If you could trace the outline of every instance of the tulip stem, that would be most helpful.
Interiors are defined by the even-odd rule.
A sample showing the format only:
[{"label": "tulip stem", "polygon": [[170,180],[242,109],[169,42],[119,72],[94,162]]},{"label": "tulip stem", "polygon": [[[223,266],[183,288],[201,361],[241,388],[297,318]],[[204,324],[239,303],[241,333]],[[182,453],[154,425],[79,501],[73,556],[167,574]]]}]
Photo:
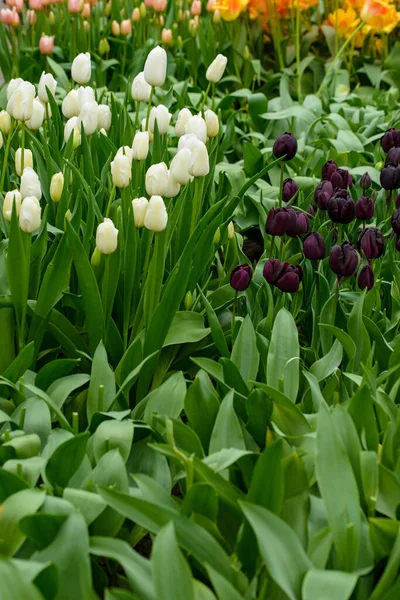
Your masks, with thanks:
[{"label": "tulip stem", "polygon": [[205,104],[208,97],[209,92],[211,87],[211,81],[209,81],[206,89],[204,93],[203,99],[200,107],[199,111],[202,112]]},{"label": "tulip stem", "polygon": [[3,192],[5,176],[8,159],[9,152],[12,139],[14,131],[13,130],[13,122],[12,120],[10,130],[7,137],[7,140],[5,148],[2,171],[0,182],[0,193],[2,193]]},{"label": "tulip stem", "polygon": [[[237,302],[238,291],[235,291],[235,294],[233,302],[232,313],[232,337],[233,339],[233,335],[235,327],[235,326],[236,306]],[[233,340],[232,338],[232,342],[233,344]]]},{"label": "tulip stem", "polygon": [[117,186],[113,185],[110,195],[108,203],[106,212],[105,217],[109,217],[110,212],[112,204],[114,200],[116,192],[116,187]]},{"label": "tulip stem", "polygon": [[135,117],[135,134],[138,129],[139,131],[139,112],[140,104],[137,100],[135,103],[136,112]]},{"label": "tulip stem", "polygon": [[22,176],[24,169],[24,160],[25,140],[25,121],[22,121],[21,128],[21,176]]},{"label": "tulip stem", "polygon": [[148,126],[151,108],[152,104],[152,100],[154,92],[154,88],[152,85],[148,104],[146,118],[145,131],[148,131]]},{"label": "tulip stem", "polygon": [[284,245],[284,236],[282,236],[280,242],[279,256],[279,260],[282,261]]},{"label": "tulip stem", "polygon": [[283,191],[283,185],[284,171],[285,165],[283,159],[281,163],[280,179],[280,183],[279,202],[279,207],[283,206],[282,205]]}]

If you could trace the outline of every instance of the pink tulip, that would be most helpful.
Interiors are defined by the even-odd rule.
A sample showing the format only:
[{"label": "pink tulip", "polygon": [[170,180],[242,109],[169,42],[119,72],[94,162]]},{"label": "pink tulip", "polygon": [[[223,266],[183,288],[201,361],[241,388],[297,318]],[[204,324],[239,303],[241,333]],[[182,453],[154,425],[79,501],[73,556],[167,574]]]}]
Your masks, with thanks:
[{"label": "pink tulip", "polygon": [[172,40],[172,30],[170,29],[163,29],[162,32],[161,36],[162,42],[166,45],[167,45],[171,44]]},{"label": "pink tulip", "polygon": [[81,17],[83,18],[87,18],[90,17],[91,11],[90,3],[86,2],[81,13]]},{"label": "pink tulip", "polygon": [[54,48],[54,36],[51,36],[43,35],[40,40],[39,43],[39,49],[42,54],[47,55],[51,54],[53,52]]},{"label": "pink tulip", "polygon": [[119,23],[115,20],[113,20],[111,26],[111,31],[114,36],[117,37],[120,35],[120,27]]},{"label": "pink tulip", "polygon": [[153,9],[157,12],[163,12],[166,8],[167,4],[167,0],[153,0]]},{"label": "pink tulip", "polygon": [[131,18],[133,22],[138,22],[140,19],[140,11],[138,7],[135,7],[132,12],[132,14]]},{"label": "pink tulip", "polygon": [[6,4],[10,7],[13,7],[14,5],[14,0],[6,0]]},{"label": "pink tulip", "polygon": [[33,10],[27,10],[26,15],[26,20],[28,24],[32,26],[35,25],[37,19],[36,12]]},{"label": "pink tulip", "polygon": [[43,4],[42,0],[29,0],[29,5],[32,10],[37,10],[35,11],[43,10]]},{"label": "pink tulip", "polygon": [[0,12],[0,20],[2,24],[16,27],[17,26],[19,25],[20,21],[19,16],[17,12],[14,7],[12,10],[7,8],[8,9],[1,9]]},{"label": "pink tulip", "polygon": [[215,4],[215,0],[208,0],[206,7],[206,10],[209,12],[213,12],[213,8]]},{"label": "pink tulip", "polygon": [[145,0],[145,6],[148,8],[153,8],[153,0]]},{"label": "pink tulip", "polygon": [[68,0],[68,6],[67,4],[68,12],[72,14],[76,14],[80,12],[81,8],[81,0]]},{"label": "pink tulip", "polygon": [[120,26],[120,31],[123,36],[127,36],[131,34],[131,21],[128,19],[124,20],[122,20]]},{"label": "pink tulip", "polygon": [[191,7],[191,12],[193,16],[197,16],[201,14],[202,8],[201,0],[193,0]]}]

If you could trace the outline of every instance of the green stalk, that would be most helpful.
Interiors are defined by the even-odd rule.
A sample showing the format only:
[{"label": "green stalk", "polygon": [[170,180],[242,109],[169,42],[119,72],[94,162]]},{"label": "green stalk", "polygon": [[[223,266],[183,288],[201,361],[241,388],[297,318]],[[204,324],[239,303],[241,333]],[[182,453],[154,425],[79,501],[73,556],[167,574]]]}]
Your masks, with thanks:
[{"label": "green stalk", "polygon": [[194,230],[198,219],[201,206],[201,199],[200,180],[197,176],[194,181],[194,190],[192,208],[192,212],[190,230],[191,234]]},{"label": "green stalk", "polygon": [[23,174],[24,168],[24,160],[25,140],[25,121],[22,121],[21,130],[21,175]]},{"label": "green stalk", "polygon": [[0,181],[0,193],[2,193],[3,192],[5,177],[6,170],[8,159],[10,147],[12,139],[14,133],[13,128],[14,130],[14,120],[12,120],[10,130],[8,135],[4,154],[2,170]]},{"label": "green stalk", "polygon": [[148,126],[151,108],[152,104],[152,100],[154,92],[154,87],[152,87],[148,103],[146,118],[146,122],[145,131],[148,131]]},{"label": "green stalk", "polygon": [[211,87],[211,81],[209,81],[206,89],[204,93],[203,99],[200,107],[199,112],[202,112],[205,104],[208,97],[209,92]]},{"label": "green stalk", "polygon": [[280,183],[279,202],[279,207],[283,206],[282,205],[283,191],[283,184],[284,172],[285,164],[283,160],[282,160],[281,164],[280,179]]}]

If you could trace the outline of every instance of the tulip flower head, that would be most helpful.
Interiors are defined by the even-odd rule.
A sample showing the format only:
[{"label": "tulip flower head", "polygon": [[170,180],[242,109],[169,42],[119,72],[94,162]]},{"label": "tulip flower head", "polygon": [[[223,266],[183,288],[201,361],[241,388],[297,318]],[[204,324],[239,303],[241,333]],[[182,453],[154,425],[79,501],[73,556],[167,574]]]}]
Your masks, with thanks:
[{"label": "tulip flower head", "polygon": [[183,136],[185,133],[185,128],[187,123],[192,116],[192,114],[190,110],[186,108],[184,108],[179,111],[177,120],[175,126],[175,134],[179,137]]},{"label": "tulip flower head", "polygon": [[20,213],[20,208],[22,200],[22,197],[20,193],[16,188],[14,190],[7,192],[4,199],[2,210],[3,215],[6,221],[11,222],[13,206],[15,203],[15,207],[17,218]]},{"label": "tulip flower head", "polygon": [[320,210],[326,210],[328,205],[328,201],[329,201],[333,194],[333,187],[331,181],[325,180],[318,185],[315,191],[314,196],[314,200]]},{"label": "tulip flower head", "polygon": [[182,185],[186,185],[190,179],[191,176],[189,171],[191,163],[192,154],[190,150],[186,148],[181,148],[183,149],[179,150],[172,160],[170,166],[170,170],[174,178],[178,183]]},{"label": "tulip flower head", "polygon": [[[16,150],[15,157],[15,169],[18,176],[22,176],[22,150],[23,149],[19,148]],[[24,149],[24,168],[27,167],[33,167],[33,158],[31,150],[27,149]]]},{"label": "tulip flower head", "polygon": [[64,177],[62,172],[58,172],[53,175],[51,179],[50,188],[50,196],[54,203],[58,203],[60,202],[63,190],[64,182]]},{"label": "tulip flower head", "polygon": [[23,199],[29,196],[35,196],[39,201],[42,195],[40,180],[38,176],[32,167],[27,166],[29,167],[25,167],[23,173],[21,177],[20,190]]},{"label": "tulip flower head", "polygon": [[155,121],[157,121],[157,125],[160,135],[167,133],[168,129],[172,116],[167,107],[161,104],[151,109],[149,121],[149,128],[152,133],[154,133]]},{"label": "tulip flower head", "polygon": [[162,31],[161,36],[162,43],[166,45],[170,45],[171,44],[173,39],[172,31],[173,30],[164,28]]},{"label": "tulip flower head", "polygon": [[265,232],[270,235],[277,236],[282,236],[289,232],[293,232],[296,231],[297,220],[296,213],[292,207],[279,207],[275,208],[271,208],[268,213],[265,228]]},{"label": "tulip flower head", "polygon": [[1,112],[0,110],[0,131],[2,134],[7,136],[9,134],[11,127],[11,118],[9,114],[6,110],[2,110]]},{"label": "tulip flower head", "polygon": [[334,223],[346,224],[350,223],[355,217],[355,203],[346,191],[342,189],[337,191],[328,202],[327,207],[329,217]]},{"label": "tulip flower head", "polygon": [[400,165],[396,166],[390,165],[384,168],[383,168],[380,174],[380,182],[382,186],[385,190],[390,191],[394,190],[400,187]]},{"label": "tulip flower head", "polygon": [[277,138],[273,146],[273,153],[276,158],[283,158],[284,161],[289,161],[293,159],[296,154],[297,150],[297,142],[296,137],[292,134],[286,132]]},{"label": "tulip flower head", "polygon": [[132,200],[132,206],[134,218],[135,226],[139,228],[143,227],[146,213],[149,202],[145,197],[140,197]]},{"label": "tulip flower head", "polygon": [[143,71],[145,80],[151,87],[162,86],[164,83],[166,78],[167,60],[167,55],[164,49],[158,46],[151,50],[147,57]]},{"label": "tulip flower head", "polygon": [[322,180],[326,181],[330,181],[331,176],[338,170],[338,167],[335,161],[331,160],[328,160],[322,167]]},{"label": "tulip flower head", "polygon": [[163,162],[149,166],[151,167],[146,171],[145,181],[145,185],[146,191],[149,196],[160,196],[164,195],[167,189],[168,183],[168,172],[167,165]]},{"label": "tulip flower head", "polygon": [[358,255],[354,248],[354,246],[347,242],[344,242],[341,246],[337,245],[333,246],[330,252],[329,261],[329,268],[340,278],[344,278],[352,276],[357,270],[359,259]]},{"label": "tulip flower head", "polygon": [[379,228],[371,227],[363,230],[360,236],[358,244],[360,250],[365,256],[369,260],[378,258],[382,255],[384,248],[384,238],[382,233]]},{"label": "tulip flower head", "polygon": [[149,150],[149,132],[142,132],[138,131],[135,135],[132,145],[132,155],[134,160],[142,161],[146,160]]},{"label": "tulip flower head", "polygon": [[222,77],[226,68],[228,60],[224,55],[218,54],[214,60],[209,66],[206,73],[206,79],[211,83],[218,83]]},{"label": "tulip flower head", "polygon": [[205,121],[201,115],[196,115],[189,118],[185,126],[185,134],[194,134],[197,138],[199,140],[205,144],[207,139],[207,126]]},{"label": "tulip flower head", "polygon": [[57,82],[51,73],[46,73],[43,71],[39,81],[38,88],[38,96],[42,103],[48,103],[49,101],[47,90],[47,88],[54,97],[55,91],[57,86]]},{"label": "tulip flower head", "polygon": [[288,178],[283,181],[282,192],[282,199],[284,202],[288,202],[297,194],[298,190],[298,186],[296,182],[292,179]]},{"label": "tulip flower head", "polygon": [[73,135],[73,148],[76,149],[80,145],[81,141],[81,135],[80,122],[78,118],[74,116],[69,119],[65,125],[64,130],[64,139],[66,143],[67,143],[71,135]]},{"label": "tulip flower head", "polygon": [[237,292],[246,290],[249,286],[252,278],[253,272],[252,267],[247,264],[241,264],[233,269],[230,278],[230,284],[233,289]]},{"label": "tulip flower head", "polygon": [[90,55],[87,51],[87,53],[82,53],[75,57],[72,63],[71,70],[71,75],[74,81],[80,85],[84,85],[90,80],[91,76],[91,60]]},{"label": "tulip flower head", "polygon": [[357,281],[358,287],[362,290],[366,289],[371,290],[374,285],[374,273],[372,267],[368,264],[361,268],[359,273]]},{"label": "tulip flower head", "polygon": [[372,218],[374,214],[374,203],[373,199],[365,196],[361,196],[356,202],[355,207],[355,214],[358,219],[366,221]]},{"label": "tulip flower head", "polygon": [[154,232],[160,232],[166,229],[168,221],[168,214],[162,197],[158,195],[155,195],[150,198],[145,215],[144,220],[144,226],[148,229]]},{"label": "tulip flower head", "polygon": [[145,79],[143,71],[134,78],[132,83],[131,92],[132,99],[137,102],[148,102],[150,97],[151,91],[151,85],[149,85]]},{"label": "tulip flower head", "polygon": [[209,164],[209,157],[207,148],[205,144],[201,141],[197,139],[192,148],[191,155],[191,160],[189,170],[190,175],[197,177],[206,176],[209,172],[210,169]]},{"label": "tulip flower head", "polygon": [[33,85],[26,81],[24,81],[18,85],[8,101],[7,106],[7,112],[17,120],[23,121],[27,121],[32,117],[33,111],[33,103],[35,95],[35,89]]},{"label": "tulip flower head", "polygon": [[96,248],[101,254],[108,255],[113,253],[117,249],[118,243],[118,229],[114,225],[113,221],[109,218],[105,218],[103,222],[98,225],[96,232]]},{"label": "tulip flower head", "polygon": [[54,49],[54,36],[52,36],[42,35],[42,36],[39,41],[39,49],[41,54],[45,55],[49,55],[53,53]]},{"label": "tulip flower head", "polygon": [[124,19],[126,20],[122,20],[120,26],[120,31],[123,36],[129,36],[131,33],[131,21],[128,19]]},{"label": "tulip flower head", "polygon": [[385,153],[389,152],[390,149],[394,147],[400,147],[400,130],[392,128],[386,131],[381,138],[380,143],[382,148]]},{"label": "tulip flower head", "polygon": [[30,119],[26,121],[26,125],[28,129],[33,130],[38,130],[42,126],[45,116],[45,110],[44,105],[39,99],[35,98],[33,102],[33,110],[32,115]]},{"label": "tulip flower head", "polygon": [[214,138],[218,135],[219,131],[219,120],[217,115],[211,110],[209,109],[205,111],[204,116],[206,126],[207,138]]},{"label": "tulip flower head", "polygon": [[371,185],[371,180],[370,175],[366,171],[362,176],[360,180],[360,185],[363,190],[364,190],[368,189]]},{"label": "tulip flower head", "polygon": [[98,121],[97,128],[100,132],[101,128],[107,132],[111,126],[112,118],[111,111],[109,106],[104,104],[100,104],[102,105],[98,105]]},{"label": "tulip flower head", "polygon": [[326,255],[326,247],[325,242],[323,237],[320,233],[316,232],[311,232],[305,239],[303,243],[303,253],[306,258],[312,260],[322,260]]},{"label": "tulip flower head", "polygon": [[26,196],[23,200],[20,207],[19,218],[19,225],[22,231],[28,233],[32,233],[37,230],[40,226],[41,220],[41,209],[39,201],[37,197],[33,196]]},{"label": "tulip flower head", "polygon": [[131,171],[132,173],[131,164],[132,161],[125,154],[121,154],[117,153],[114,159],[111,163],[111,170],[112,180],[114,185],[119,188],[125,188],[129,185],[131,178]]}]

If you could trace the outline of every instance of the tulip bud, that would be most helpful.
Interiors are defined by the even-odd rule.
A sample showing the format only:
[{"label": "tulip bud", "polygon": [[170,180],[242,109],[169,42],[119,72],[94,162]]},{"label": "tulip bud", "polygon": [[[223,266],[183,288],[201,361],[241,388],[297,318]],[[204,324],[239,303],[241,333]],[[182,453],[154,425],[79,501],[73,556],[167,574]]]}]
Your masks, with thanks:
[{"label": "tulip bud", "polygon": [[41,101],[35,98],[33,102],[33,110],[32,115],[30,119],[26,121],[26,125],[29,130],[39,130],[43,123],[45,115],[45,110],[44,106]]},{"label": "tulip bud", "polygon": [[180,149],[171,161],[170,170],[174,178],[178,183],[182,185],[186,185],[190,179],[190,175],[189,170],[191,162],[191,152],[185,148]]},{"label": "tulip bud", "polygon": [[358,242],[360,251],[364,253],[365,257],[370,260],[378,258],[382,255],[384,248],[384,238],[382,233],[379,228],[371,227],[373,228],[364,229],[361,234]]},{"label": "tulip bud", "polygon": [[317,187],[314,194],[314,199],[317,205],[320,210],[327,210],[328,202],[332,196],[333,192],[333,187],[330,181],[325,180],[320,183]]},{"label": "tulip bud", "polygon": [[193,175],[194,177],[205,176],[209,173],[209,158],[207,149],[204,143],[199,140],[197,140],[193,148],[191,156],[191,161],[189,171],[190,175]]},{"label": "tulip bud", "polygon": [[144,220],[144,226],[148,229],[155,232],[160,232],[166,229],[168,221],[168,216],[166,208],[162,198],[158,195],[153,195],[150,199],[146,212]]},{"label": "tulip bud", "polygon": [[296,231],[297,220],[296,213],[292,207],[279,207],[275,208],[271,208],[268,213],[265,228],[267,234],[275,236],[283,236],[289,231]]},{"label": "tulip bud", "polygon": [[132,83],[131,92],[132,99],[137,102],[148,102],[150,97],[151,90],[151,86],[147,83],[144,77],[144,72],[140,72],[134,79]]},{"label": "tulip bud", "polygon": [[221,232],[219,227],[218,227],[215,232],[213,239],[213,245],[218,246],[220,242],[221,236]]},{"label": "tulip bud", "polygon": [[355,206],[355,213],[357,218],[361,220],[368,220],[372,218],[374,214],[374,202],[372,199],[365,196],[363,196],[357,200]]},{"label": "tulip bud", "polygon": [[216,9],[213,14],[213,16],[212,20],[214,24],[219,24],[221,21],[221,15],[220,10]]},{"label": "tulip bud", "polygon": [[321,260],[325,258],[326,252],[326,247],[324,239],[320,233],[316,232],[312,232],[303,242],[303,251],[305,258],[312,260]]},{"label": "tulip bud", "polygon": [[175,134],[179,137],[180,137],[185,134],[185,128],[187,123],[192,116],[192,114],[189,109],[185,108],[184,108],[179,111],[179,112],[177,120],[175,127]]},{"label": "tulip bud", "polygon": [[[16,150],[15,157],[15,169],[18,176],[22,176],[22,150],[23,149],[19,148]],[[33,158],[31,150],[27,149],[24,149],[24,168],[27,167],[33,167]]]},{"label": "tulip bud", "polygon": [[64,177],[62,172],[58,172],[52,176],[50,187],[50,196],[54,203],[58,203],[60,202],[63,190],[64,182]]},{"label": "tulip bud", "polygon": [[242,264],[234,268],[231,274],[230,279],[230,284],[232,288],[236,291],[244,291],[249,287],[253,273],[252,267],[246,264]]},{"label": "tulip bud", "polygon": [[363,290],[365,289],[370,290],[374,287],[374,273],[370,265],[368,264],[362,267],[358,276],[357,284],[360,289]]},{"label": "tulip bud", "polygon": [[126,19],[121,21],[120,28],[121,34],[126,37],[127,35],[128,37],[131,33],[131,21],[128,19]]},{"label": "tulip bud", "polygon": [[164,84],[166,78],[167,60],[167,55],[164,49],[157,45],[148,55],[144,67],[144,77],[147,83],[153,87],[160,86]]},{"label": "tulip bud", "polygon": [[73,148],[76,149],[80,145],[81,141],[80,122],[78,117],[72,117],[66,122],[64,129],[64,139],[66,143],[67,143],[72,133],[73,136]]},{"label": "tulip bud", "polygon": [[149,140],[150,142],[153,141],[154,137],[154,135],[152,131],[148,128],[146,131],[146,119],[145,117],[142,121],[141,126],[142,132],[147,132],[149,136]]},{"label": "tulip bud", "polygon": [[291,237],[295,237],[304,235],[308,232],[309,228],[309,218],[307,214],[299,211],[295,211],[296,221],[293,227],[289,225],[287,229],[286,234]]},{"label": "tulip bud", "polygon": [[349,195],[345,190],[340,190],[335,193],[329,201],[327,206],[328,214],[331,220],[336,223],[347,224],[354,220],[355,216],[355,203]]},{"label": "tulip bud", "polygon": [[213,61],[208,68],[206,72],[206,79],[210,82],[214,83],[218,83],[222,77],[226,68],[228,60],[224,55],[218,54],[216,58]]},{"label": "tulip bud", "polygon": [[116,156],[125,155],[128,159],[131,166],[132,166],[133,156],[133,150],[131,147],[127,146],[123,146],[118,149]]},{"label": "tulip bud", "polygon": [[360,180],[360,185],[363,190],[364,190],[368,189],[371,185],[371,179],[367,171],[362,176]]},{"label": "tulip bud", "polygon": [[277,138],[273,146],[273,153],[276,158],[283,158],[284,161],[288,161],[294,158],[296,154],[297,150],[297,142],[296,137],[292,134],[286,132]]},{"label": "tulip bud", "polygon": [[26,196],[23,200],[20,207],[19,220],[19,225],[22,230],[27,233],[31,233],[35,231],[40,227],[41,219],[41,209],[40,204],[38,198],[31,196]]},{"label": "tulip bud", "polygon": [[78,90],[71,90],[65,97],[62,103],[62,112],[64,116],[68,119],[78,116],[80,111],[79,104],[79,95]]},{"label": "tulip bud", "polygon": [[335,189],[345,190],[352,185],[352,179],[348,170],[344,169],[338,169],[330,176],[330,181]]},{"label": "tulip bud", "polygon": [[277,259],[272,258],[267,260],[264,266],[263,271],[263,275],[267,282],[271,285],[275,285],[277,280],[282,273],[285,267],[289,263],[283,263]]},{"label": "tulip bud", "polygon": [[185,296],[184,303],[185,309],[186,311],[190,311],[192,309],[193,303],[193,296],[191,292],[189,291],[188,291]]},{"label": "tulip bud", "polygon": [[34,170],[30,167],[25,167],[23,173],[21,177],[20,190],[21,195],[24,200],[27,197],[33,196],[39,200],[42,195],[40,181],[38,176]]},{"label": "tulip bud", "polygon": [[33,111],[33,104],[35,93],[35,88],[31,83],[24,81],[19,84],[8,101],[7,106],[7,112],[17,120],[23,121],[27,121],[32,117]]},{"label": "tulip bud", "polygon": [[11,127],[11,118],[8,112],[4,110],[0,111],[0,130],[4,135],[8,135],[10,131]]},{"label": "tulip bud", "polygon": [[338,167],[335,161],[331,160],[328,160],[322,167],[322,179],[325,181],[330,181],[331,177],[338,169]]},{"label": "tulip bud", "polygon": [[180,137],[178,144],[178,151],[184,148],[188,149],[191,153],[192,152],[194,148],[198,143],[199,141],[197,137],[193,134],[185,134]]},{"label": "tulip bud", "polygon": [[185,127],[185,134],[194,134],[197,138],[199,140],[205,144],[207,139],[207,128],[205,120],[199,115],[190,117],[188,120]]},{"label": "tulip bud", "polygon": [[167,189],[168,183],[168,170],[166,164],[164,162],[153,165],[147,170],[145,178],[145,185],[146,191],[148,195],[156,197],[164,195]]},{"label": "tulip bud", "polygon": [[107,17],[109,17],[111,13],[112,8],[112,4],[111,1],[109,2],[107,2],[104,7],[104,15]]},{"label": "tulip bud", "polygon": [[397,167],[400,163],[400,147],[392,147],[387,154],[385,161],[385,167],[391,165],[395,166]]},{"label": "tulip bud", "polygon": [[39,42],[39,49],[42,55],[51,55],[54,50],[54,36],[52,36],[42,35]]},{"label": "tulip bud", "polygon": [[169,124],[172,116],[167,107],[161,104],[151,109],[149,121],[149,127],[150,131],[154,133],[155,124],[155,120],[157,120],[157,124],[160,135],[164,135],[168,130]]},{"label": "tulip bud", "polygon": [[138,7],[135,7],[132,12],[132,14],[131,18],[133,22],[138,22],[140,19],[140,11]]},{"label": "tulip bud", "polygon": [[311,216],[315,216],[316,212],[318,209],[318,207],[312,204],[309,204],[307,209],[307,213]]},{"label": "tulip bud", "polygon": [[165,192],[164,191],[164,196],[167,198],[172,198],[178,195],[180,191],[180,184],[175,180],[169,169],[168,173],[167,182],[167,188]]},{"label": "tulip bud", "polygon": [[39,81],[38,88],[38,95],[40,100],[44,103],[50,102],[49,101],[47,90],[48,88],[51,93],[53,97],[57,86],[57,82],[51,73],[46,73],[43,71]]},{"label": "tulip bud", "polygon": [[114,185],[119,188],[125,188],[129,185],[131,178],[131,162],[126,155],[117,153],[114,159],[111,163],[111,170],[112,180]]},{"label": "tulip bud", "polygon": [[20,213],[20,208],[22,200],[22,197],[19,191],[16,189],[6,193],[4,200],[2,209],[3,215],[6,221],[11,222],[12,213],[14,202],[15,204],[15,210],[18,217]]},{"label": "tulip bud", "polygon": [[284,202],[289,202],[295,195],[298,191],[298,186],[296,182],[292,179],[288,178],[283,181],[282,192],[282,198]]},{"label": "tulip bud", "polygon": [[99,47],[98,48],[100,56],[103,56],[110,52],[110,46],[108,41],[106,38],[102,38],[99,43]]},{"label": "tulip bud", "polygon": [[149,132],[142,132],[138,131],[135,135],[132,145],[132,155],[135,160],[143,161],[147,158],[149,150]]},{"label": "tulip bud", "polygon": [[85,103],[82,108],[79,115],[79,121],[83,124],[84,130],[86,135],[92,135],[97,129],[98,125],[99,107],[97,101]]},{"label": "tulip bud", "polygon": [[111,219],[105,218],[103,222],[98,225],[96,233],[96,247],[99,252],[106,255],[113,253],[117,249],[118,241],[118,233],[119,233]]},{"label": "tulip bud", "polygon": [[172,31],[173,30],[164,28],[162,31],[161,37],[162,43],[166,45],[170,45],[172,42],[173,38],[172,33]]},{"label": "tulip bud", "polygon": [[380,180],[382,187],[386,190],[391,191],[400,187],[400,166],[395,167],[394,165],[389,165],[382,170],[380,176]]},{"label": "tulip bud", "polygon": [[109,106],[104,104],[100,104],[102,105],[98,105],[98,119],[97,128],[99,131],[103,129],[104,131],[108,131],[111,126],[112,118],[111,111]]},{"label": "tulip bud", "polygon": [[341,246],[337,245],[333,246],[330,252],[329,261],[329,268],[339,277],[349,277],[353,275],[357,269],[359,260],[358,256],[353,246],[347,242],[344,242]]},{"label": "tulip bud", "polygon": [[382,137],[380,141],[381,147],[386,154],[391,148],[396,147],[400,147],[400,131],[396,129],[392,128],[393,129],[388,129]]},{"label": "tulip bud", "polygon": [[144,18],[146,15],[146,7],[144,3],[145,2],[142,2],[139,7],[141,17]]},{"label": "tulip bud", "polygon": [[209,109],[205,111],[204,117],[206,125],[208,138],[213,138],[217,136],[219,132],[219,121],[218,116],[211,110]]},{"label": "tulip bud", "polygon": [[300,265],[295,265],[283,263],[282,268],[275,282],[276,287],[282,292],[291,293],[296,293],[298,290],[303,277],[303,271]]},{"label": "tulip bud", "polygon": [[73,61],[71,68],[71,75],[73,80],[80,85],[84,85],[90,80],[91,76],[91,60],[89,52],[79,54]]},{"label": "tulip bud", "polygon": [[228,240],[229,240],[233,239],[235,234],[234,224],[231,220],[228,224],[227,231]]},{"label": "tulip bud", "polygon": [[139,228],[143,227],[146,213],[148,205],[148,200],[144,197],[140,197],[132,200],[132,206],[134,218],[135,227]]}]

